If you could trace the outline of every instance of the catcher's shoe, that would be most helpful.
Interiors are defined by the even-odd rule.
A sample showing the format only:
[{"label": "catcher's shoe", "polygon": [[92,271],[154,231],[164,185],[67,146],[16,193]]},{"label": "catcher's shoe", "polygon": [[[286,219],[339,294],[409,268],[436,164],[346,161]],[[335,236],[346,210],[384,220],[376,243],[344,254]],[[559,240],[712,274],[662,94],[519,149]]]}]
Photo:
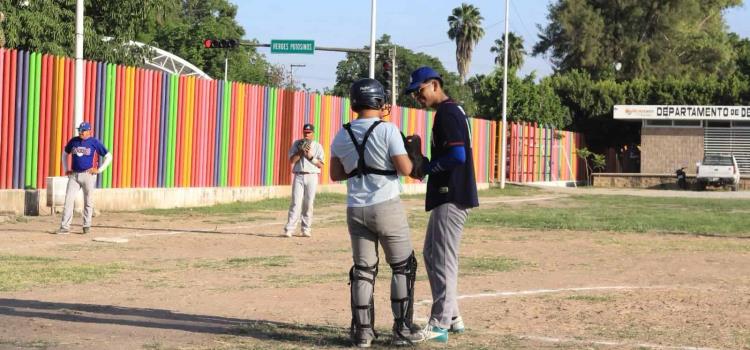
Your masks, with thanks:
[{"label": "catcher's shoe", "polygon": [[352,343],[354,347],[363,348],[370,348],[375,337],[375,335],[371,329],[360,329],[352,331],[351,337]]},{"label": "catcher's shoe", "polygon": [[452,318],[451,325],[449,329],[450,332],[455,333],[463,333],[465,330],[465,326],[461,316],[457,316]]},{"label": "catcher's shoe", "polygon": [[391,344],[394,346],[401,346],[412,345],[419,342],[426,340],[424,332],[416,326],[412,326],[411,328],[404,326],[399,330],[397,325],[394,324],[392,339]]}]

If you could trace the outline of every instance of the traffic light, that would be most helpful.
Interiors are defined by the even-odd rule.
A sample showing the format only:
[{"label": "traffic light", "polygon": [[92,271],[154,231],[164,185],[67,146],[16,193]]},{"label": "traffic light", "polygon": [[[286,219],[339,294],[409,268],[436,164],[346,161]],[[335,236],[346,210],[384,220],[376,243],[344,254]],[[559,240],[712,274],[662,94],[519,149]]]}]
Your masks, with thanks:
[{"label": "traffic light", "polygon": [[383,64],[383,84],[386,95],[389,99],[390,99],[392,79],[392,67],[390,62],[386,61]]},{"label": "traffic light", "polygon": [[234,39],[204,39],[203,43],[205,48],[224,48],[229,49],[237,47],[238,41]]}]

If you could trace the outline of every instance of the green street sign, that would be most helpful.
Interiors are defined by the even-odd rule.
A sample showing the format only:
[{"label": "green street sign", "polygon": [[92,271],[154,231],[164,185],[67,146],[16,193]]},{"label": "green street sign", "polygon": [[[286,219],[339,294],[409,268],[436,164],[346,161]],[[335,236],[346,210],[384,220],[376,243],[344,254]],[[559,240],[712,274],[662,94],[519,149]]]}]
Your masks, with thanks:
[{"label": "green street sign", "polygon": [[271,53],[282,54],[313,54],[315,49],[315,45],[313,40],[271,40]]}]

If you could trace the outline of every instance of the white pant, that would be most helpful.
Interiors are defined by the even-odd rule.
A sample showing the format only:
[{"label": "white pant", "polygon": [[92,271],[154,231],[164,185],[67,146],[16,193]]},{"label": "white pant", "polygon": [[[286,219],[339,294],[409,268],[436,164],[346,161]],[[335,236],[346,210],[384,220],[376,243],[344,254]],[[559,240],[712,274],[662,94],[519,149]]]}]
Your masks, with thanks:
[{"label": "white pant", "polygon": [[288,220],[284,231],[291,234],[296,229],[297,223],[300,219],[301,212],[302,225],[302,233],[310,233],[312,222],[314,201],[319,178],[319,174],[305,173],[307,174],[295,173],[292,182],[292,198],[288,214]]},{"label": "white pant", "polygon": [[73,216],[74,202],[79,190],[82,189],[84,196],[83,221],[83,227],[90,227],[93,210],[93,193],[96,183],[97,175],[91,174],[84,172],[74,173],[68,176],[68,182],[61,224],[61,228],[69,230]]}]

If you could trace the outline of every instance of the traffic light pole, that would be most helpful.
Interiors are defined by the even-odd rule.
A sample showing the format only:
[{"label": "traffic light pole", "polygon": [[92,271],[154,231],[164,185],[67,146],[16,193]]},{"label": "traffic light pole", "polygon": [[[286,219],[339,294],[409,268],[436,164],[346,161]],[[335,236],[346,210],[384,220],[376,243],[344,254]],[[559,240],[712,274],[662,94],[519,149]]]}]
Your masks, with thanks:
[{"label": "traffic light pole", "polygon": [[391,104],[396,105],[397,98],[397,94],[396,75],[396,47],[394,46],[389,50],[391,62]]},{"label": "traffic light pole", "polygon": [[228,77],[228,51],[225,50],[225,58],[224,81],[227,81]]}]

